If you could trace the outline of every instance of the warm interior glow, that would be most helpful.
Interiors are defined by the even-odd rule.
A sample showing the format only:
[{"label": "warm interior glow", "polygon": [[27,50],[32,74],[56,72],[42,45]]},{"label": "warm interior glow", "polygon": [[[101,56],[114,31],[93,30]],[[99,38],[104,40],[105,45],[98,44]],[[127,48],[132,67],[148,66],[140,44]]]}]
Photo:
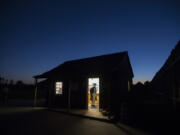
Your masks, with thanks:
[{"label": "warm interior glow", "polygon": [[131,88],[130,90],[131,86],[130,88],[130,82],[128,80],[128,92],[130,92]]},{"label": "warm interior glow", "polygon": [[63,83],[61,82],[56,82],[56,90],[55,88],[56,92],[57,95],[61,95],[62,93]]},{"label": "warm interior glow", "polygon": [[[99,91],[100,89],[99,78],[89,78],[88,81],[88,108],[91,109],[99,109]],[[91,107],[92,103],[91,97],[90,90],[93,86],[94,83],[96,83],[96,91],[97,89],[96,94],[95,106],[93,108]]]},{"label": "warm interior glow", "polygon": [[[91,88],[92,88],[94,83],[96,83],[97,94],[99,94],[99,78],[89,78],[88,84],[90,89]],[[89,92],[90,94],[90,91]]]}]

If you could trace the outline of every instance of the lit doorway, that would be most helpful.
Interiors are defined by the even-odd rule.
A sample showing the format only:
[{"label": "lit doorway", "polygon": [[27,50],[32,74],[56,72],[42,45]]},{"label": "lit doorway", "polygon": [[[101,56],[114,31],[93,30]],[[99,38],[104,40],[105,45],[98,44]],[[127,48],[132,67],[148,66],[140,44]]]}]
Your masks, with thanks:
[{"label": "lit doorway", "polygon": [[99,96],[100,91],[99,78],[88,78],[88,109],[92,109],[99,110],[99,98],[100,94]]}]

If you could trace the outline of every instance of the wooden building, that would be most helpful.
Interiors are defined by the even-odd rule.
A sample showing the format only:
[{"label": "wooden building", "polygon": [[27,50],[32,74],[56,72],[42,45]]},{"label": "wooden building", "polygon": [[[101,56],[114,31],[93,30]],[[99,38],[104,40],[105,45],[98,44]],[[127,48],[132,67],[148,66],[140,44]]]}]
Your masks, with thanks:
[{"label": "wooden building", "polygon": [[156,74],[151,83],[154,92],[160,95],[159,101],[167,107],[165,108],[169,107],[173,109],[180,109],[180,41],[179,41],[175,48],[172,51],[170,55],[163,66],[162,67]]},{"label": "wooden building", "polygon": [[[126,98],[129,90],[130,90],[132,83],[133,73],[128,54],[128,52],[117,53],[111,54],[82,59],[69,61],[65,62],[57,67],[51,70],[40,75],[34,76],[35,80],[37,86],[38,80],[43,78],[47,79],[44,84],[44,88],[48,89],[49,93],[47,99],[48,97],[48,102],[49,106],[64,108],[68,108],[89,109],[91,104],[89,91],[93,83],[97,83],[97,91],[96,108],[102,110],[110,109],[115,110],[119,109],[121,104]],[[35,99],[35,104],[36,102],[38,88],[36,86]]]}]

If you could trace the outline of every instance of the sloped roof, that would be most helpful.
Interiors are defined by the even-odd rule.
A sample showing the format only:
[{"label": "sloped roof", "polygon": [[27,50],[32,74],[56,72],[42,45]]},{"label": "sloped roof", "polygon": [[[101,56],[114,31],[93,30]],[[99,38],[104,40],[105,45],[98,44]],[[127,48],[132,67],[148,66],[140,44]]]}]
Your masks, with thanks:
[{"label": "sloped roof", "polygon": [[[128,60],[131,71],[132,70],[129,60],[128,53],[127,51],[118,53],[111,54],[98,56],[87,58],[77,60],[73,60],[65,62],[62,64],[51,70],[40,75],[34,76],[36,78],[47,78],[51,76],[57,75],[77,73],[77,74],[81,74],[89,72],[94,73],[104,72],[108,72],[114,70],[116,70],[120,65],[120,63],[126,55],[128,58]],[[133,75],[133,71],[130,72],[132,72],[132,77]]]},{"label": "sloped roof", "polygon": [[174,64],[180,61],[180,41],[179,41],[173,50],[172,50],[170,55],[164,64],[156,74],[153,79],[152,82],[154,82],[158,80],[162,80],[160,79],[164,77],[162,76],[167,73],[169,70],[170,69],[174,66]]}]

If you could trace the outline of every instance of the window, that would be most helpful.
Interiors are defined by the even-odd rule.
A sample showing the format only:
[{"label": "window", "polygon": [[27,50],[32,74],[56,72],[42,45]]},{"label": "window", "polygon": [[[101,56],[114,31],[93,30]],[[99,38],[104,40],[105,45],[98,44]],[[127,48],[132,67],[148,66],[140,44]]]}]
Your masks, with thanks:
[{"label": "window", "polygon": [[129,81],[128,82],[128,92],[132,91],[131,90],[131,85]]},{"label": "window", "polygon": [[56,92],[55,90],[56,95],[61,95],[62,93],[63,83],[61,82],[56,82],[55,87]]}]

